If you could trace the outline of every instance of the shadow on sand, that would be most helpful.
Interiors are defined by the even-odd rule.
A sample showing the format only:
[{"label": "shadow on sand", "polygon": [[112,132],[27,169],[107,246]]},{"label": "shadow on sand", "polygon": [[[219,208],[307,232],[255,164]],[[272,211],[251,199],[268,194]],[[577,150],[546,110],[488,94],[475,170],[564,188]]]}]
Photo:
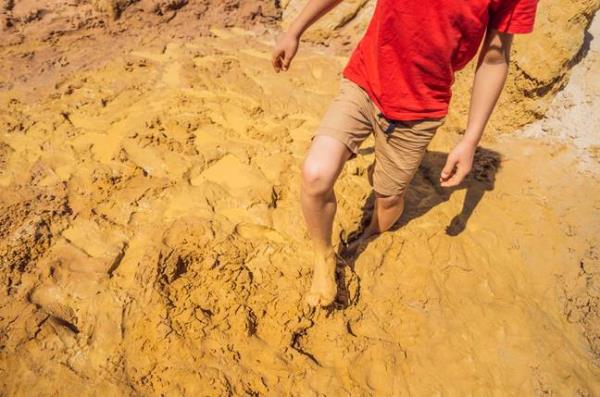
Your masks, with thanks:
[{"label": "shadow on sand", "polygon": [[[479,146],[475,153],[473,166],[471,171],[459,185],[447,188],[439,185],[439,176],[447,158],[447,153],[427,151],[417,173],[406,192],[404,213],[388,232],[392,232],[406,225],[412,220],[423,215],[436,206],[448,200],[454,191],[462,189],[467,189],[461,212],[454,216],[445,229],[446,234],[450,236],[456,236],[465,230],[469,219],[475,208],[482,199],[486,191],[493,190],[496,175],[501,165],[501,157],[499,153]],[[352,256],[345,255],[344,248],[351,242],[358,238],[370,221],[374,205],[375,196],[372,191],[362,206],[363,214],[358,228],[345,236],[340,236],[341,242],[338,252],[339,256],[344,256],[346,264],[338,264],[337,274],[338,288],[338,294],[335,304],[336,308],[343,309],[349,305],[349,294],[346,283],[346,265],[354,272],[355,261],[371,242],[376,240],[376,236],[358,248]],[[372,174],[372,163],[367,173]],[[372,148],[364,148],[367,153]]]}]

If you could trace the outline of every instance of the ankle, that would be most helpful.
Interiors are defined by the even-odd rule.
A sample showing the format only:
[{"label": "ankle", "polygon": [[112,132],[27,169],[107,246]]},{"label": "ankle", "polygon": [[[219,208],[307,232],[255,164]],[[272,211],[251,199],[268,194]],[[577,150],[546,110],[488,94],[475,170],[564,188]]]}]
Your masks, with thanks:
[{"label": "ankle", "polygon": [[333,268],[335,268],[336,260],[336,253],[333,247],[324,248],[316,249],[313,252],[314,263],[316,267],[322,270],[326,270],[328,272]]},{"label": "ankle", "polygon": [[313,246],[313,253],[318,256],[325,257],[332,254],[335,250],[331,244],[327,245],[316,244],[314,245]]}]

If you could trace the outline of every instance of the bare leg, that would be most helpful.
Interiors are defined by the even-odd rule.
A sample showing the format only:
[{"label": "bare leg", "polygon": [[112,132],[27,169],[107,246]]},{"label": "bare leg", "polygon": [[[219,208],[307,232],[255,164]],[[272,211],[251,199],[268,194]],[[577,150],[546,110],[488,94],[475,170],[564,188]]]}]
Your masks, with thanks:
[{"label": "bare leg", "polygon": [[322,305],[326,306],[334,301],[337,291],[335,277],[336,257],[331,238],[333,221],[337,207],[336,199],[333,187],[346,162],[352,153],[343,143],[332,137],[323,135],[318,135],[313,138],[311,146],[302,164],[301,203],[308,231],[313,244],[314,262],[314,271],[311,289],[306,296],[306,302],[312,306]]},{"label": "bare leg", "polygon": [[370,223],[361,234],[359,238],[350,243],[346,250],[346,255],[354,255],[359,246],[367,243],[373,236],[386,231],[399,219],[404,209],[404,194],[386,196],[375,192],[375,205]]},{"label": "bare leg", "polygon": [[400,217],[404,209],[404,194],[387,196],[375,192],[375,206],[370,224],[365,230],[365,234],[369,237],[373,235],[387,231]]}]

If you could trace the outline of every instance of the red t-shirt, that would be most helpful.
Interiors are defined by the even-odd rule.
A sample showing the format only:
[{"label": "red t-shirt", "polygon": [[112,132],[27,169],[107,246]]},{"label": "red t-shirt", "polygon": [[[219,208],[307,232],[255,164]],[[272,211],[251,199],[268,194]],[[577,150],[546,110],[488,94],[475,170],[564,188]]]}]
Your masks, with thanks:
[{"label": "red t-shirt", "polygon": [[440,118],[446,115],[452,94],[451,87],[454,81],[454,72],[463,68],[476,54],[488,26],[503,32],[514,33],[530,33],[533,29],[538,0],[377,0],[375,11],[363,37],[356,47],[342,73],[346,77],[364,88],[382,113],[389,119],[408,120],[427,118]]}]

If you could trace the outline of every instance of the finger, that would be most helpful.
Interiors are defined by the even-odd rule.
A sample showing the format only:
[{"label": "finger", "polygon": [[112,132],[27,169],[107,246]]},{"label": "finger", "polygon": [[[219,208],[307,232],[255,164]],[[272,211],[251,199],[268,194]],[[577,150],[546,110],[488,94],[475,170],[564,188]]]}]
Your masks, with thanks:
[{"label": "finger", "polygon": [[274,54],[272,58],[272,64],[276,71],[279,71],[281,68],[281,56],[282,54],[280,50],[277,50]]},{"label": "finger", "polygon": [[464,178],[468,172],[469,171],[466,171],[465,167],[458,164],[456,172],[452,176],[452,177],[443,183],[441,184],[444,186],[455,186],[461,183]]},{"label": "finger", "polygon": [[450,157],[449,157],[446,162],[446,163],[441,172],[440,176],[440,180],[445,180],[451,176],[457,162],[456,160]]},{"label": "finger", "polygon": [[453,177],[441,184],[444,187],[451,187],[456,186],[460,184],[462,180],[462,177],[459,175],[454,175]]},{"label": "finger", "polygon": [[441,181],[441,186],[446,187],[454,186],[458,184],[459,180],[459,178],[458,174],[454,174],[453,176],[448,179],[442,182]]},{"label": "finger", "polygon": [[283,70],[287,70],[291,61],[291,57],[286,54],[283,59],[282,64]]},{"label": "finger", "polygon": [[272,64],[274,65],[276,60],[278,57],[280,52],[278,48],[274,48],[271,55]]}]

